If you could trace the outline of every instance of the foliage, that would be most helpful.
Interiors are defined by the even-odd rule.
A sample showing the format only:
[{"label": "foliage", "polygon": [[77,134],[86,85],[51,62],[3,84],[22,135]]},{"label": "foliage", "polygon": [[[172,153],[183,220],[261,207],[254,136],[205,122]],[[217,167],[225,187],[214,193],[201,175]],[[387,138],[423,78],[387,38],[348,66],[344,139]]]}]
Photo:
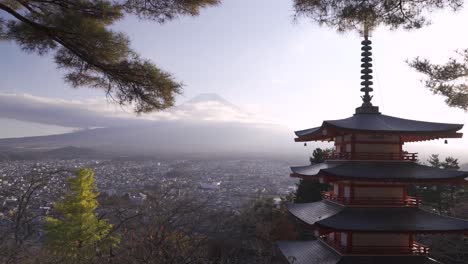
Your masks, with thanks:
[{"label": "foliage", "polygon": [[58,67],[67,71],[64,79],[74,87],[84,86],[102,89],[106,92],[107,96],[122,105],[131,105],[137,113],[163,109],[172,106],[174,102],[174,96],[181,91],[181,83],[175,81],[170,74],[162,70],[148,60],[142,59],[129,47],[130,42],[124,34],[110,29],[111,25],[121,19],[127,14],[137,15],[140,19],[149,19],[162,23],[182,15],[197,15],[202,7],[218,4],[218,0],[61,0],[1,0],[0,9],[10,16],[0,16],[0,39],[15,41],[25,52],[32,52],[42,55],[53,52],[55,56],[55,61]]},{"label": "foliage", "polygon": [[320,148],[316,148],[313,152],[311,157],[309,159],[310,163],[313,164],[323,163],[326,159],[327,156],[333,153],[334,150],[330,148],[325,149],[323,150]]},{"label": "foliage", "polygon": [[[329,186],[330,185],[321,183],[317,180],[308,180],[300,179],[299,183],[297,184],[297,188],[296,192],[294,196],[294,203],[304,203],[313,202],[321,200],[321,192],[328,190]],[[333,152],[333,149],[326,149],[322,150],[321,148],[316,148],[313,152],[310,158],[311,164],[315,164],[324,162],[327,155]]]},{"label": "foliage", "polygon": [[342,32],[353,30],[361,30],[364,22],[373,28],[380,25],[387,26],[391,29],[396,29],[401,27],[405,29],[416,29],[428,24],[429,20],[427,16],[429,12],[440,9],[450,8],[453,10],[459,10],[463,4],[463,0],[422,0],[418,1],[410,0],[343,0],[294,0],[294,5],[296,16],[305,16],[320,24],[330,27]]},{"label": "foliage", "polygon": [[[361,0],[352,1],[348,0],[294,0],[294,5],[296,17],[307,17],[318,23],[342,32],[353,31],[362,31],[365,24],[372,28],[382,25],[394,29],[400,28],[409,29],[418,29],[430,23],[429,17],[432,11],[447,9],[454,11],[460,10],[464,4],[463,0]],[[468,87],[467,83],[468,71],[468,49],[457,52],[459,58],[451,58],[444,64],[434,64],[430,60],[417,57],[408,63],[410,67],[425,75],[424,86],[434,93],[446,97],[445,101],[449,106],[468,110]]]},{"label": "foliage", "polygon": [[[434,210],[441,214],[454,215],[454,209],[459,199],[463,194],[463,188],[458,186],[452,185],[431,185],[426,184],[420,185],[413,186],[410,192],[415,195],[422,198],[424,206],[428,209]],[[442,162],[440,159],[438,154],[433,154],[429,157],[428,162],[430,166],[440,168],[440,169],[457,170],[460,168],[458,163],[458,159],[451,157],[446,157]]]},{"label": "foliage", "polygon": [[426,78],[424,82],[426,87],[431,90],[434,94],[438,94],[446,97],[445,102],[450,106],[468,110],[468,85],[466,82],[468,75],[468,49],[462,50],[464,51],[457,52],[460,58],[450,58],[446,64],[433,64],[427,59],[422,59],[418,57],[408,63],[409,65],[417,71],[424,74]]},{"label": "foliage", "polygon": [[285,209],[280,205],[275,205],[274,199],[266,198],[261,198],[254,202],[241,212],[242,217],[240,222],[244,227],[247,234],[255,234],[255,237],[263,241],[272,242],[280,240],[294,239],[294,232],[291,226],[285,217],[287,214]]},{"label": "foliage", "polygon": [[[428,185],[426,184],[413,186],[413,190],[409,190],[413,194],[422,198],[423,206],[424,209],[434,211],[440,214],[464,218],[468,217],[466,213],[466,209],[468,205],[468,199],[466,187],[454,185]],[[445,263],[466,263],[468,256],[468,241],[462,238],[461,235],[419,235],[418,238],[422,243],[431,246],[431,256]],[[449,156],[442,160],[440,159],[438,154],[432,154],[427,161],[430,166],[442,169],[455,170],[460,169],[458,159]]]},{"label": "foliage", "polygon": [[[206,238],[203,232],[202,228],[208,219],[213,216],[204,210],[206,204],[194,198],[172,196],[165,192],[156,191],[148,193],[148,199],[138,210],[140,215],[131,222],[127,223],[124,227],[125,232],[122,233],[122,242],[119,247],[114,253],[114,260],[129,263],[200,263],[206,257],[206,253],[204,249]],[[212,227],[216,231],[216,223]]]},{"label": "foliage", "polygon": [[172,191],[174,186],[157,186],[148,188],[144,191],[149,197],[138,209],[140,215],[122,226],[122,241],[117,249],[113,252],[112,263],[207,263],[272,263],[274,243],[278,239],[288,238],[295,232],[289,232],[292,225],[288,222],[284,208],[277,206],[272,199],[262,199],[248,204],[236,213],[216,209],[212,206],[213,201],[209,198],[203,201],[189,194],[179,195]]},{"label": "foliage", "polygon": [[[59,196],[63,193],[65,197],[62,202],[55,205],[58,214],[52,218],[46,218],[44,225],[45,233],[44,250],[41,250],[42,241],[38,241],[36,236],[33,241],[25,240],[21,246],[5,247],[0,238],[0,263],[22,263],[112,263],[116,264],[125,263],[177,263],[196,264],[200,263],[239,264],[254,263],[259,264],[282,263],[275,252],[276,240],[293,240],[297,238],[297,231],[284,207],[284,202],[278,203],[270,198],[262,198],[248,203],[239,210],[222,210],[214,206],[210,197],[203,201],[189,193],[181,194],[174,191],[179,185],[167,185],[148,186],[139,191],[146,194],[147,198],[142,204],[136,205],[128,201],[120,195],[115,196],[99,195],[95,192],[91,170],[80,170],[76,177],[70,180],[70,191],[64,190],[54,194]],[[60,189],[63,183],[60,179],[68,176],[68,170],[66,175],[45,173],[48,178],[31,178],[31,185],[24,185],[22,181],[19,186],[38,186],[43,187],[45,183],[51,188]],[[13,231],[7,232],[0,227],[0,237],[8,244],[14,240]],[[99,209],[106,217],[107,221],[98,219],[94,212],[97,207],[96,197],[99,201]],[[43,196],[23,190],[26,195],[35,199],[40,197],[42,205]],[[41,226],[26,226],[36,232],[41,232]],[[120,241],[118,247],[110,247],[118,238],[113,234],[118,234]],[[29,202],[25,206],[27,211],[31,207],[35,208],[36,204]],[[19,189],[12,189],[8,191],[21,193]],[[0,195],[10,195],[1,190]],[[56,177],[54,181],[47,181],[51,177]],[[25,218],[23,224],[31,219]],[[113,224],[112,229],[106,221]]]},{"label": "foliage", "polygon": [[0,214],[0,263],[26,263],[32,259],[32,257],[38,253],[38,248],[32,246],[40,235],[41,220],[47,213],[48,209],[35,210],[50,198],[43,195],[39,195],[46,186],[50,188],[58,188],[50,179],[54,177],[65,177],[68,173],[63,170],[48,170],[38,167],[34,167],[31,171],[8,185],[1,184],[0,193],[0,197],[8,197],[16,199],[16,206],[4,215]]},{"label": "foliage", "polygon": [[46,237],[45,244],[52,254],[62,256],[69,258],[84,259],[91,257],[98,251],[104,251],[117,244],[119,240],[117,236],[110,235],[112,225],[108,224],[105,220],[99,219],[95,213],[98,206],[96,198],[98,194],[95,191],[94,174],[91,169],[81,169],[76,173],[76,177],[69,179],[70,191],[66,193],[64,200],[54,205],[55,210],[59,213],[60,218],[46,217],[44,225],[45,237]]},{"label": "foliage", "polygon": [[227,228],[223,230],[225,245],[220,251],[220,256],[215,263],[227,263],[231,264],[250,263],[266,264],[273,263],[284,263],[278,262],[278,256],[275,254],[276,250],[276,242],[279,240],[296,240],[299,235],[295,226],[292,222],[284,205],[285,200],[277,204],[272,198],[260,198],[249,203],[243,208],[242,208],[237,216],[231,218],[225,225]]},{"label": "foliage", "polygon": [[456,158],[450,156],[446,157],[444,161],[440,161],[439,156],[439,154],[433,154],[429,157],[428,162],[432,167],[435,167],[445,169],[449,169],[456,170],[460,169],[458,161],[458,159],[454,159]]}]

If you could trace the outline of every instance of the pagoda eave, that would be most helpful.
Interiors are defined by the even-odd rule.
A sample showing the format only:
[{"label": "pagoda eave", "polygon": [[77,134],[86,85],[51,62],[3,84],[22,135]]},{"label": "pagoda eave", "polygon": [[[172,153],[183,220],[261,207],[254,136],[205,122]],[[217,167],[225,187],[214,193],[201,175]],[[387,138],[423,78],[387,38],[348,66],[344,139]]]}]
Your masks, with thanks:
[{"label": "pagoda eave", "polygon": [[379,255],[376,254],[367,256],[363,255],[359,255],[345,254],[341,253],[320,239],[315,240],[303,241],[281,241],[277,242],[278,247],[283,257],[288,263],[295,264],[347,264],[368,263],[391,264],[399,263],[400,264],[434,264],[439,263],[425,256],[417,255],[402,255],[398,256],[385,254]]},{"label": "pagoda eave", "polygon": [[355,133],[364,134],[397,135],[404,137],[409,137],[407,142],[413,142],[418,140],[428,140],[436,138],[460,138],[462,133],[456,133],[464,126],[460,124],[437,123],[405,119],[379,114],[356,114],[351,117],[345,119],[324,121],[320,127],[315,127],[310,129],[295,131],[296,137],[295,142],[318,141],[346,134],[351,134]]},{"label": "pagoda eave", "polygon": [[295,142],[310,142],[315,141],[328,142],[333,141],[335,137],[340,136],[347,134],[373,135],[396,135],[401,136],[401,141],[409,143],[410,142],[419,142],[435,140],[441,139],[458,138],[462,138],[464,133],[452,132],[454,133],[422,132],[400,132],[378,131],[371,131],[353,130],[349,130],[344,129],[335,132],[337,133],[327,133],[326,135],[322,135],[319,131],[311,135],[293,138]]},{"label": "pagoda eave", "polygon": [[468,180],[463,176],[458,178],[452,179],[420,179],[402,178],[382,179],[359,177],[353,177],[353,178],[342,176],[336,176],[329,174],[325,173],[321,173],[317,175],[303,175],[295,173],[291,173],[290,176],[292,178],[298,178],[307,181],[313,181],[318,180],[327,183],[339,181],[349,181],[347,180],[360,181],[384,182],[399,183],[403,183],[408,184],[406,183],[435,184],[449,184],[464,185],[468,185]]},{"label": "pagoda eave", "polygon": [[408,233],[412,234],[447,233],[463,233],[468,232],[468,221],[461,219],[439,215],[422,210],[416,207],[392,207],[388,208],[374,207],[346,207],[327,201],[319,201],[319,202],[300,204],[291,204],[287,206],[288,211],[295,217],[308,225],[317,227],[326,230],[332,230],[338,232],[382,233]]},{"label": "pagoda eave", "polygon": [[303,264],[335,264],[339,262],[341,258],[340,254],[324,243],[319,240],[312,240],[310,241],[281,241],[277,242],[278,247],[283,256],[288,263]]},{"label": "pagoda eave", "polygon": [[327,182],[337,180],[350,180],[371,181],[394,182],[448,183],[467,184],[468,172],[464,171],[448,170],[421,165],[413,162],[405,161],[360,161],[338,160],[331,161],[329,160],[322,163],[314,164],[306,166],[291,167],[292,172],[290,176],[295,178],[310,179],[322,179]]}]

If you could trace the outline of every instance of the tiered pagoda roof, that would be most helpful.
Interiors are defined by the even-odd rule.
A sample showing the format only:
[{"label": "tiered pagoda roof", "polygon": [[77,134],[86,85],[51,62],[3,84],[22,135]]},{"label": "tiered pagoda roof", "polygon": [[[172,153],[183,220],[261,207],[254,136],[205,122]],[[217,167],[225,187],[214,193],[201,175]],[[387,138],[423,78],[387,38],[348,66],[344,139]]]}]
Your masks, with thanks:
[{"label": "tiered pagoda roof", "polygon": [[321,264],[373,264],[375,263],[382,264],[440,264],[441,263],[425,256],[348,256],[344,256],[336,252],[323,242],[319,240],[312,240],[310,241],[282,241],[278,242],[278,245],[281,250],[284,257],[289,263],[300,264],[320,263]]},{"label": "tiered pagoda roof", "polygon": [[331,190],[322,194],[324,199],[318,202],[288,205],[287,209],[298,220],[315,231],[316,240],[287,242],[283,241],[278,243],[279,248],[288,263],[301,264],[369,264],[373,263],[386,264],[419,264],[440,263],[428,257],[429,248],[415,241],[415,234],[440,233],[453,233],[468,234],[468,221],[461,219],[440,215],[420,209],[420,198],[407,196],[408,184],[468,184],[468,172],[436,168],[423,165],[417,163],[417,153],[408,153],[402,150],[404,143],[431,140],[442,138],[460,138],[463,134],[458,132],[464,125],[458,124],[436,123],[399,118],[380,114],[378,107],[371,104],[372,80],[370,41],[366,35],[362,45],[362,78],[363,105],[357,108],[354,115],[346,119],[324,121],[321,126],[295,132],[295,142],[320,141],[334,141],[335,151],[325,156],[325,162],[304,166],[291,167],[291,176],[309,180],[318,180],[324,183],[330,183]]},{"label": "tiered pagoda roof", "polygon": [[357,161],[335,160],[329,160],[322,163],[303,166],[291,167],[292,172],[291,176],[306,179],[316,179],[319,177],[327,177],[331,179],[356,180],[388,181],[407,182],[447,182],[448,180],[452,182],[459,181],[465,181],[465,178],[468,177],[468,172],[463,171],[449,170],[431,167],[412,162],[402,161]]},{"label": "tiered pagoda roof", "polygon": [[456,218],[443,216],[425,211],[415,207],[346,207],[327,201],[319,201],[319,202],[299,204],[291,204],[287,206],[290,213],[308,225],[315,225],[316,227],[332,229],[338,231],[388,232],[396,232],[400,233],[408,232],[417,233],[464,232],[468,231],[468,221]]},{"label": "tiered pagoda roof", "polygon": [[396,135],[401,136],[402,142],[410,142],[439,139],[440,138],[461,138],[462,134],[456,132],[464,126],[461,124],[454,124],[427,122],[400,118],[384,115],[380,113],[357,113],[350,117],[345,119],[324,121],[321,126],[295,132],[297,137],[295,140],[296,142],[317,141],[324,141],[331,140],[335,137],[346,133],[355,132],[376,134],[383,135]]}]

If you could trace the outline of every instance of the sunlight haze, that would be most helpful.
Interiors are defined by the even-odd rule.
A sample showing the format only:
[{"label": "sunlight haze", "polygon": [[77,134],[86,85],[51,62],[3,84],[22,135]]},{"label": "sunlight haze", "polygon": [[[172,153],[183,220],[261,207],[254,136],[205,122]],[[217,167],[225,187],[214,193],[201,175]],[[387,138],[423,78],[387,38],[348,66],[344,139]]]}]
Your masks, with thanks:
[{"label": "sunlight haze", "polygon": [[[286,126],[291,132],[291,144],[293,144],[293,131],[318,126],[325,120],[346,118],[353,114],[355,108],[361,104],[360,94],[360,46],[361,36],[357,33],[340,34],[318,26],[303,18],[294,22],[292,1],[250,0],[224,0],[220,6],[202,10],[199,17],[184,17],[161,25],[129,16],[116,25],[115,29],[124,32],[130,37],[133,48],[143,57],[149,59],[184,83],[183,94],[177,98],[177,105],[181,105],[200,94],[216,94],[243,111],[241,115],[227,108],[229,116],[223,119],[234,117],[233,121],[252,119],[252,123],[263,122]],[[430,26],[409,32],[403,30],[391,31],[381,27],[372,34],[374,67],[374,93],[373,104],[379,106],[382,113],[403,118],[450,123],[466,123],[468,115],[462,110],[446,106],[443,98],[432,94],[421,82],[422,77],[406,64],[405,60],[418,56],[442,63],[455,54],[456,49],[468,48],[468,37],[457,25],[468,25],[468,9],[457,13],[439,12],[434,15]],[[88,117],[104,118],[111,115],[129,119],[159,119],[169,115],[174,119],[174,114],[156,113],[146,116],[136,116],[106,102],[103,91],[86,88],[73,89],[62,80],[63,72],[56,70],[52,57],[23,53],[15,43],[0,42],[0,80],[0,99],[19,102],[8,111],[0,108],[0,126],[9,128],[0,132],[0,138],[62,133],[73,130],[65,128],[81,124],[52,124],[44,118],[24,119],[24,110],[33,113],[35,109],[23,110],[24,96],[43,102],[62,101],[54,106],[55,111],[67,110],[73,101]],[[468,138],[450,140],[448,146],[439,141],[406,145],[407,150],[436,147],[440,153],[459,155],[468,147]],[[107,124],[83,124],[82,128]],[[34,132],[20,133],[26,127]],[[34,124],[34,120],[45,120],[40,124]]]}]

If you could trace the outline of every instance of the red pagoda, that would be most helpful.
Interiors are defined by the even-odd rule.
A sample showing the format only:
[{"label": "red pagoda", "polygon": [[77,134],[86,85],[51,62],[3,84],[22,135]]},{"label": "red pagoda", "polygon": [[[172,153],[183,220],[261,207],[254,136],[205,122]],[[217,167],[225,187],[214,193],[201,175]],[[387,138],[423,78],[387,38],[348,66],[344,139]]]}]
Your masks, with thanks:
[{"label": "red pagoda", "polygon": [[287,205],[291,214],[314,231],[316,239],[308,241],[278,241],[279,249],[289,263],[300,264],[346,264],[356,263],[369,264],[373,263],[382,264],[390,263],[405,264],[440,263],[428,257],[429,248],[415,241],[415,235],[422,234],[468,233],[468,221],[427,212],[419,208],[420,202],[418,198],[408,196],[407,189],[410,184],[466,184],[468,172],[440,169],[417,164],[417,153],[408,153],[402,148],[405,143],[424,141],[445,138],[461,138],[462,134],[458,132],[464,125],[417,121],[389,116],[381,114],[377,106],[371,104],[372,95],[371,42],[366,35],[362,45],[362,95],[363,105],[357,108],[354,115],[346,119],[324,121],[321,126],[296,132],[296,142],[321,141],[334,142],[334,152],[323,163],[291,168],[292,172],[291,176],[305,179],[317,179],[321,182],[330,184],[331,191],[323,193],[323,200],[319,202]]}]

